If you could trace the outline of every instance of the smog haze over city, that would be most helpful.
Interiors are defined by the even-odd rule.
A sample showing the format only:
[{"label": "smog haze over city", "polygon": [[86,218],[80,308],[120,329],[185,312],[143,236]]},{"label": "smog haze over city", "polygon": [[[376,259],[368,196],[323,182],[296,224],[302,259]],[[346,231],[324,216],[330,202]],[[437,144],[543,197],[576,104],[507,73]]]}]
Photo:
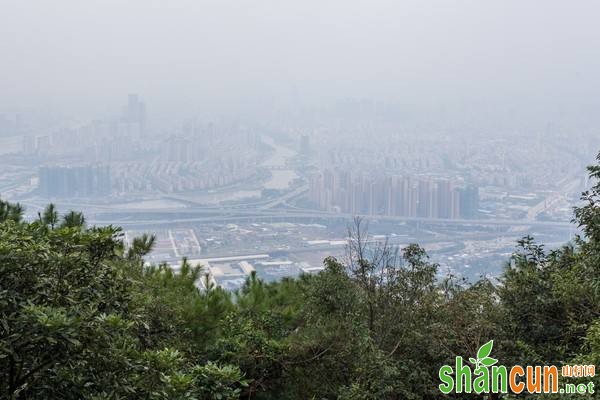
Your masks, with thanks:
[{"label": "smog haze over city", "polygon": [[231,1],[1,1],[0,50],[0,198],[24,205],[30,221],[50,202],[61,212],[84,211],[88,225],[117,225],[123,227],[126,242],[143,233],[156,234],[156,245],[147,262],[167,262],[176,270],[182,257],[204,266],[212,282],[230,291],[240,287],[252,271],[266,281],[321,271],[323,258],[345,254],[349,227],[357,215],[365,220],[373,241],[387,241],[396,247],[419,242],[440,266],[440,271],[471,279],[498,275],[519,238],[531,234],[551,247],[571,240],[579,231],[570,221],[582,191],[589,187],[585,169],[600,148],[600,31],[597,27],[600,4],[592,1],[398,1]]}]

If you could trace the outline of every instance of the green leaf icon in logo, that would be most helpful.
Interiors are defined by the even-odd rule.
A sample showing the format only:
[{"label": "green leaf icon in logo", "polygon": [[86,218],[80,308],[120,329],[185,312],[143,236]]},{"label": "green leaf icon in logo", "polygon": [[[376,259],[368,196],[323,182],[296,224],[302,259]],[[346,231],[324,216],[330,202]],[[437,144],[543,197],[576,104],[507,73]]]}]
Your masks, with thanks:
[{"label": "green leaf icon in logo", "polygon": [[487,367],[491,366],[497,363],[498,361],[499,360],[489,357],[487,357],[481,360],[481,364]]},{"label": "green leaf icon in logo", "polygon": [[477,364],[477,360],[474,358],[469,358],[469,361],[473,364]]},{"label": "green leaf icon in logo", "polygon": [[493,347],[493,340],[490,340],[490,341],[480,347],[477,354],[477,359],[482,360],[489,356]]}]

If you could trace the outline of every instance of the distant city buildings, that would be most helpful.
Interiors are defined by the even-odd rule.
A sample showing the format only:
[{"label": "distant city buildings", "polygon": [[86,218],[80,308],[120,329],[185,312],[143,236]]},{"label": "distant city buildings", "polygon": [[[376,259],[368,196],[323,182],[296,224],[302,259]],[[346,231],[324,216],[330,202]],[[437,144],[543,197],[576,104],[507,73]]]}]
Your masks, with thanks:
[{"label": "distant city buildings", "polygon": [[39,168],[39,184],[38,191],[40,196],[48,198],[61,197],[97,197],[109,195],[111,191],[111,185],[109,167],[100,165],[84,165],[80,166],[47,166]]},{"label": "distant city buildings", "polygon": [[237,127],[223,127],[210,124],[202,125],[189,120],[177,134],[173,134],[155,143],[155,154],[156,158],[114,162],[111,164],[112,182],[115,194],[120,195],[135,193],[167,193],[209,190],[229,185],[242,183],[256,177],[265,154],[261,144],[260,135]]},{"label": "distant city buildings", "polygon": [[328,169],[310,178],[309,189],[309,199],[321,209],[329,211],[357,214],[453,219],[474,217],[477,211],[478,203],[478,190],[475,186],[460,187],[455,185],[448,179],[402,176],[373,177],[362,174],[354,174],[347,171],[332,170]]},{"label": "distant city buildings", "polygon": [[[268,209],[302,208],[327,210],[335,213],[439,218],[528,219],[560,220],[569,218],[572,206],[586,187],[583,166],[593,159],[592,150],[596,145],[594,134],[556,131],[551,136],[524,132],[486,134],[475,131],[460,133],[445,129],[393,123],[377,116],[353,119],[314,115],[315,119],[253,122],[192,115],[185,119],[150,125],[144,98],[132,93],[110,117],[93,120],[65,119],[26,110],[0,110],[0,187],[2,195],[24,201],[41,197],[93,197],[108,192],[113,199],[133,203],[140,199],[159,202],[175,193],[200,205],[258,203],[257,199],[268,200]],[[108,166],[110,174],[97,171],[91,165]],[[352,107],[352,114],[360,114],[365,107]]]},{"label": "distant city buildings", "polygon": [[162,149],[162,157],[165,161],[172,162],[179,162],[186,163],[192,161],[199,160],[205,155],[205,150],[188,138],[182,137],[171,136],[166,141],[165,145]]}]

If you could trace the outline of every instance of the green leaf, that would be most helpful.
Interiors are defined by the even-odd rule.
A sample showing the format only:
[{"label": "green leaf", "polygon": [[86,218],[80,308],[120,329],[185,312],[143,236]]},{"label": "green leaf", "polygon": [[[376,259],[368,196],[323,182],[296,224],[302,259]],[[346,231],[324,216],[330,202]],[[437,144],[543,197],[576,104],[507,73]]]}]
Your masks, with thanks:
[{"label": "green leaf", "polygon": [[474,358],[469,358],[469,360],[472,364],[476,364],[477,362],[478,361]]},{"label": "green leaf", "polygon": [[477,356],[478,359],[483,359],[490,355],[491,351],[493,347],[493,340],[490,340],[490,341],[480,347]]},{"label": "green leaf", "polygon": [[482,358],[481,363],[485,366],[491,366],[497,363],[498,361],[499,360],[489,357],[487,357],[483,359]]}]

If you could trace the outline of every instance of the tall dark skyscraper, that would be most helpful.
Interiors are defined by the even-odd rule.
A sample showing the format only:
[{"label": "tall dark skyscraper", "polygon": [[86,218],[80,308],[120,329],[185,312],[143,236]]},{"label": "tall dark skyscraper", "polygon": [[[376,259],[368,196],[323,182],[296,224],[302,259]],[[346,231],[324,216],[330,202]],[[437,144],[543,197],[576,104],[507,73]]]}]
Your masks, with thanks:
[{"label": "tall dark skyscraper", "polygon": [[123,109],[123,114],[122,119],[124,123],[138,124],[140,133],[143,137],[146,133],[146,106],[144,102],[140,101],[137,94],[128,94],[128,101],[127,105]]}]

